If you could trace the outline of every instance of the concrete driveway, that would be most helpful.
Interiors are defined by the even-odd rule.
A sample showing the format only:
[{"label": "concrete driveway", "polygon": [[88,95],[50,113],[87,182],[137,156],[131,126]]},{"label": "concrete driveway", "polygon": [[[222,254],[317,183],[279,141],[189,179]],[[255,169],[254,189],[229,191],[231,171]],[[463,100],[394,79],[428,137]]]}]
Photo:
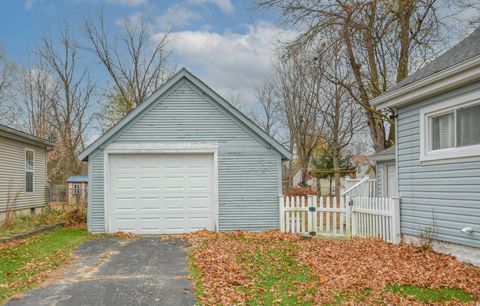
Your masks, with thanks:
[{"label": "concrete driveway", "polygon": [[194,296],[190,281],[188,277],[185,243],[179,240],[165,240],[155,237],[149,238],[127,239],[123,240],[114,238],[98,239],[90,241],[80,247],[76,252],[78,261],[64,270],[61,274],[42,287],[23,294],[19,299],[10,301],[7,305],[66,305],[70,306],[87,305],[194,305]]}]

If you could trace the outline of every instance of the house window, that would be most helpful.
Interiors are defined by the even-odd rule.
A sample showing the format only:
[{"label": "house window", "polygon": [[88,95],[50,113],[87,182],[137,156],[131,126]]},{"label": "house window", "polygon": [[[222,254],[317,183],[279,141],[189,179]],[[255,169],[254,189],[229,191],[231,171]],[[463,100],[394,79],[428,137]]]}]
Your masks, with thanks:
[{"label": "house window", "polygon": [[432,150],[438,150],[442,149],[451,148],[455,146],[455,135],[454,120],[455,116],[454,112],[449,113],[437,116],[431,118],[432,142]]},{"label": "house window", "polygon": [[34,151],[32,150],[26,149],[25,152],[25,191],[28,192],[33,192],[34,190]]},{"label": "house window", "polygon": [[421,160],[449,159],[454,158],[480,156],[480,104],[478,100],[473,102],[460,104],[455,104],[451,102],[441,104],[438,106],[434,106],[421,110]]},{"label": "house window", "polygon": [[456,127],[457,129],[457,146],[459,147],[476,145],[480,145],[480,104],[471,106],[458,109],[456,113],[457,123]]},{"label": "house window", "polygon": [[81,193],[81,189],[80,186],[81,188],[80,184],[73,184],[73,194],[78,195]]}]

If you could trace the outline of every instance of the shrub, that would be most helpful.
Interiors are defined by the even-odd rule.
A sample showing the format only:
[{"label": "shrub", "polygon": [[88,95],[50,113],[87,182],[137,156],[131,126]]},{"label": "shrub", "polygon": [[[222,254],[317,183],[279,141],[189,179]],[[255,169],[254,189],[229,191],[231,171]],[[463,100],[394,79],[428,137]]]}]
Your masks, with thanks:
[{"label": "shrub", "polygon": [[302,196],[315,195],[317,194],[313,188],[309,187],[297,187],[291,189],[287,192],[286,193],[287,196]]},{"label": "shrub", "polygon": [[87,223],[87,210],[85,205],[77,205],[74,207],[66,210],[64,217],[64,222],[66,226],[74,226],[83,225]]},{"label": "shrub", "polygon": [[44,207],[40,213],[33,215],[25,215],[17,216],[9,221],[8,223],[2,223],[0,226],[0,236],[8,236],[28,231],[38,227],[58,223],[62,223],[66,226],[82,226],[86,224],[87,218],[87,209],[85,203],[73,206],[68,206],[64,208],[58,208]]}]

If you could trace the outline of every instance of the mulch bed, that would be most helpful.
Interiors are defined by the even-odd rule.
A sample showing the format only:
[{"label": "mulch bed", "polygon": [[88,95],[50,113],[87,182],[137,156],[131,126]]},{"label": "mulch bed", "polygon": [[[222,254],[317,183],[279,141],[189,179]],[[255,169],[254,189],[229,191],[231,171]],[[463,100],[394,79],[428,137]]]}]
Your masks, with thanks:
[{"label": "mulch bed", "polygon": [[[200,277],[202,289],[200,300],[204,305],[223,304],[243,304],[249,302],[248,289],[254,286],[251,272],[255,267],[239,259],[256,255],[259,249],[276,248],[287,245],[301,268],[307,269],[311,276],[310,281],[296,285],[291,294],[297,294],[306,302],[314,304],[336,304],[340,295],[342,304],[356,304],[422,305],[419,300],[387,290],[389,285],[402,284],[433,288],[457,288],[470,293],[475,300],[469,304],[476,305],[480,300],[480,268],[472,265],[459,262],[453,256],[442,254],[407,244],[394,245],[378,239],[327,240],[323,239],[304,239],[298,235],[281,233],[277,231],[258,233],[213,233],[202,231],[182,236],[192,242],[191,259],[197,269],[201,271]],[[368,291],[359,302],[358,295]],[[443,304],[456,305],[457,301],[450,301]],[[279,264],[272,260],[272,265]]]}]

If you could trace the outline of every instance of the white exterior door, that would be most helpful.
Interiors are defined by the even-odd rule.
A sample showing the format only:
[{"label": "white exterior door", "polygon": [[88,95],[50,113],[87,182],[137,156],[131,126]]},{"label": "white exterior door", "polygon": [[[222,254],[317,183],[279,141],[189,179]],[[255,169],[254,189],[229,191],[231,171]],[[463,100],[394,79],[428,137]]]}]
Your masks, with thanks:
[{"label": "white exterior door", "polygon": [[385,165],[385,174],[386,178],[385,182],[386,187],[385,189],[387,194],[383,196],[390,197],[398,196],[397,187],[396,167],[394,163],[389,163]]},{"label": "white exterior door", "polygon": [[213,154],[182,154],[109,154],[108,201],[107,207],[108,217],[108,227],[110,232],[123,231],[141,234],[170,234],[185,233],[203,229],[215,230],[215,214]]}]

